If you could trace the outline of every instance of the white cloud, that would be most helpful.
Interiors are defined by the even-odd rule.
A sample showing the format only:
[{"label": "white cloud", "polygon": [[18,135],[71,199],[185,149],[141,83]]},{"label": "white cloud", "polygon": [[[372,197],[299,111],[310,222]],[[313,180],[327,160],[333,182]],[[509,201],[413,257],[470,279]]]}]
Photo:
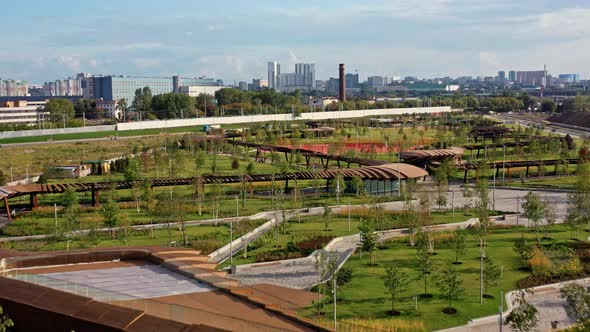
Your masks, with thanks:
[{"label": "white cloud", "polygon": [[149,58],[136,58],[132,60],[132,61],[135,66],[140,69],[146,69],[151,67],[155,67],[159,65],[160,65],[161,61],[159,59]]},{"label": "white cloud", "polygon": [[75,56],[69,56],[59,55],[61,56],[56,57],[56,61],[60,64],[65,66],[71,70],[74,71],[79,71],[81,67],[81,62],[79,57]]}]

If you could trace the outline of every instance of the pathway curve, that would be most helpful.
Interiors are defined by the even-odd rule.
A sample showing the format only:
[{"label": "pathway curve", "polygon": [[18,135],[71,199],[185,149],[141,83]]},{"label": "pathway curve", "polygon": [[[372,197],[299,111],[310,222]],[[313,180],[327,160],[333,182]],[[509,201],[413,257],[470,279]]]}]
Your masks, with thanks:
[{"label": "pathway curve", "polygon": [[[563,329],[576,323],[567,316],[563,306],[566,301],[560,297],[560,289],[569,283],[576,282],[586,287],[590,286],[590,277],[578,280],[534,287],[532,294],[527,294],[526,299],[538,309],[539,313],[538,317],[539,321],[535,331],[552,331],[551,322],[558,321],[557,328]],[[499,319],[499,315],[494,315],[470,320],[467,325],[446,329],[438,332],[496,332],[500,330]],[[516,290],[506,294],[505,300],[508,305],[508,309],[502,314],[505,318],[512,309],[512,302],[515,296]],[[513,331],[509,327],[504,326],[504,331]]]}]

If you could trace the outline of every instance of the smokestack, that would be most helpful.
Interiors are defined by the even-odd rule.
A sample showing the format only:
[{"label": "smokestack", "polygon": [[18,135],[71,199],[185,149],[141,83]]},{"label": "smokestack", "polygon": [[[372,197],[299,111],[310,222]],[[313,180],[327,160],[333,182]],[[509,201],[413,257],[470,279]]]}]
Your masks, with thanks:
[{"label": "smokestack", "polygon": [[342,102],[346,100],[346,90],[345,71],[345,64],[339,64],[339,100]]}]

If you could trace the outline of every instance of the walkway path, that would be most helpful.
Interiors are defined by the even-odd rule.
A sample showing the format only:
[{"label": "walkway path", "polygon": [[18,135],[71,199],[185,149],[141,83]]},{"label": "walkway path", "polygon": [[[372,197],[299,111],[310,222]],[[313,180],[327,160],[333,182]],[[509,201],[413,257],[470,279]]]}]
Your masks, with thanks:
[{"label": "walkway path", "polygon": [[[229,276],[245,284],[250,285],[263,283],[279,285],[299,289],[309,289],[318,283],[319,277],[315,267],[315,253],[307,257],[264,263],[237,265],[235,274]],[[517,198],[522,203],[522,199],[528,191],[508,189],[498,189],[490,193],[490,199],[495,198],[495,210],[507,212],[517,212]],[[357,247],[360,243],[359,234],[337,238],[331,241],[323,250],[329,252],[335,252],[339,257],[339,263],[343,264]],[[556,212],[560,221],[565,217],[567,206],[567,193],[547,191],[534,190],[543,200],[547,200],[555,204]],[[450,186],[449,201],[453,200],[453,205],[458,208],[475,203],[475,198],[464,198],[462,188],[458,185]],[[465,227],[477,223],[477,219],[472,219],[465,222],[430,226],[436,231],[447,231]],[[506,218],[496,218],[495,222],[499,224],[512,225],[528,225],[528,220],[522,216],[511,215]],[[404,236],[408,233],[408,229],[399,229],[390,231],[379,232],[381,240]],[[382,204],[386,210],[401,210],[404,202],[389,202]],[[334,207],[335,211],[342,210],[346,211],[347,207]]]},{"label": "walkway path", "polygon": [[[534,293],[526,295],[527,300],[536,307],[540,311],[538,317],[539,321],[536,331],[552,331],[551,326],[552,321],[558,321],[558,328],[563,329],[575,323],[567,316],[563,306],[566,301],[560,297],[560,289],[572,282],[577,282],[586,287],[590,286],[590,278],[585,278],[580,280],[540,286],[533,288]],[[467,325],[446,329],[438,332],[495,332],[499,331],[499,315],[495,315],[471,320]],[[514,298],[515,291],[506,294],[505,300],[508,305],[508,309],[503,314],[504,318],[512,309],[512,302]],[[504,331],[513,331],[509,327],[504,326]]]}]

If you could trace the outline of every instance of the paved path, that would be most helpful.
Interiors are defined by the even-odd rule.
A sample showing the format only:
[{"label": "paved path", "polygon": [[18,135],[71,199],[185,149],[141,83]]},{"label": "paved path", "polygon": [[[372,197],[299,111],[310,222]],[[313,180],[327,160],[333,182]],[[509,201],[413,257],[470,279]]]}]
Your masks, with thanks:
[{"label": "paved path", "polygon": [[[560,289],[571,282],[565,282],[554,284],[540,286],[533,288],[534,293],[526,295],[527,300],[539,310],[538,318],[539,322],[535,331],[552,331],[551,326],[551,321],[557,321],[559,330],[574,324],[574,321],[567,317],[566,313],[563,307],[565,300],[560,297]],[[495,332],[499,331],[499,315],[495,315],[476,319],[470,321],[467,325],[446,329],[438,332]],[[584,278],[573,282],[577,282],[586,287],[590,286],[590,278]],[[506,303],[512,304],[515,292],[511,292],[506,295]],[[511,310],[511,305],[503,314],[504,318]],[[504,331],[513,331],[509,327],[504,326]]]},{"label": "paved path", "polygon": [[[245,284],[250,285],[264,283],[279,285],[299,289],[308,289],[318,283],[319,277],[315,267],[315,257],[313,253],[308,257],[264,263],[240,265],[236,267],[236,274],[229,277],[236,279]],[[517,212],[517,197],[522,204],[522,198],[527,194],[527,190],[503,189],[497,189],[490,193],[490,200],[495,199],[495,210],[510,212]],[[359,234],[334,239],[323,250],[330,252],[334,252],[338,255],[340,266],[344,263],[360,243]],[[535,190],[542,200],[547,200],[555,204],[556,212],[560,221],[565,217],[567,206],[567,193]],[[463,196],[463,189],[458,185],[450,185],[449,203],[458,208],[474,204],[476,198],[467,198]],[[477,223],[476,218],[468,221],[459,223],[431,226],[436,231],[449,231],[459,227],[463,228],[471,224]],[[496,220],[496,224],[521,225],[528,225],[528,220],[522,216],[518,217],[514,216]],[[389,231],[379,232],[380,239],[384,240],[407,235],[407,228]],[[389,202],[382,204],[386,210],[403,210],[403,202]],[[347,206],[333,208],[333,210],[341,210],[346,211]],[[489,205],[492,209],[493,202]]]}]

